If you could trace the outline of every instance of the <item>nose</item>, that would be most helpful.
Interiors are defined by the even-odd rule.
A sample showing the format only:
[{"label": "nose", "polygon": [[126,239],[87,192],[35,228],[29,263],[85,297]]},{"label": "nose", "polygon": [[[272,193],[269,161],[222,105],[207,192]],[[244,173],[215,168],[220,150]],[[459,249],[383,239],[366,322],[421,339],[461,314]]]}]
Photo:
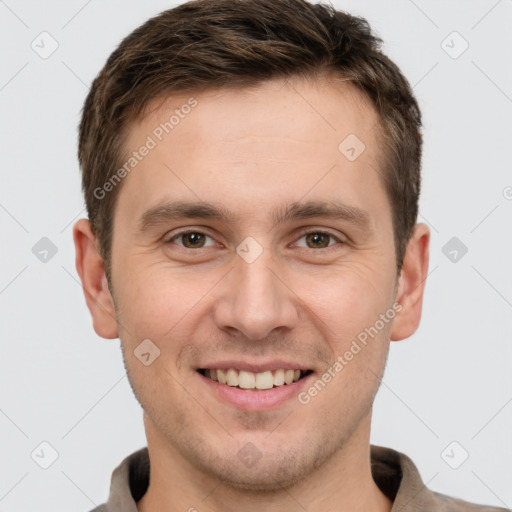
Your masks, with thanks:
[{"label": "nose", "polygon": [[235,267],[226,277],[218,294],[214,315],[218,328],[225,331],[240,331],[247,339],[255,341],[264,339],[273,331],[277,329],[284,330],[291,329],[296,326],[299,318],[298,311],[298,299],[293,290],[268,254],[269,251],[264,251],[257,260],[249,263],[238,256],[235,261]]}]

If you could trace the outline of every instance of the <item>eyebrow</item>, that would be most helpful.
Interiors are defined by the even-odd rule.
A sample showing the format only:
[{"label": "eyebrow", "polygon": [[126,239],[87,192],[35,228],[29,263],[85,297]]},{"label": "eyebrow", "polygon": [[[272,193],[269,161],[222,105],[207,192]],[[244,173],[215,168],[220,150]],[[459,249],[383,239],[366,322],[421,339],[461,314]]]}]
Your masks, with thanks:
[{"label": "eyebrow", "polygon": [[[346,221],[351,223],[364,230],[370,230],[371,225],[369,212],[355,206],[345,205],[335,201],[309,201],[305,202],[294,202],[280,207],[270,213],[270,219],[276,225],[295,220],[304,220],[318,217]],[[227,208],[210,203],[202,202],[175,201],[158,205],[149,209],[142,214],[137,224],[140,232],[159,225],[164,224],[172,220],[188,218],[193,219],[198,218],[216,220],[228,223],[235,223],[238,216]]]}]

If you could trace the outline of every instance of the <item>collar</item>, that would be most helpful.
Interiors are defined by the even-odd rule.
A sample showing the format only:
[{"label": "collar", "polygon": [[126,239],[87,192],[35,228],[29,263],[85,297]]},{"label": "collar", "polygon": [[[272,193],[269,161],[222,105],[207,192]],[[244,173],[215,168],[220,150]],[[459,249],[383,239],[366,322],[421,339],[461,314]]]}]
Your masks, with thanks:
[{"label": "collar", "polygon": [[[394,503],[391,512],[455,512],[469,511],[482,512],[506,511],[505,509],[473,505],[461,500],[443,495],[429,490],[423,482],[418,470],[412,460],[404,454],[395,450],[380,446],[370,445],[371,467],[373,479],[383,493]],[[149,456],[147,446],[127,456],[112,473],[110,493],[107,503],[90,512],[138,512],[136,504],[146,492],[149,484],[150,466]]]}]

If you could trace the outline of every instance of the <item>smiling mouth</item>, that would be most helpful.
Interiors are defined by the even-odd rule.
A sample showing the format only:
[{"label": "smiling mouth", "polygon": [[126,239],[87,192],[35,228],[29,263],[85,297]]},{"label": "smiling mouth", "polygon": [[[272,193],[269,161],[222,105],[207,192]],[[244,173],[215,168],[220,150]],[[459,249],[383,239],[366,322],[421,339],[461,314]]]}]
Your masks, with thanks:
[{"label": "smiling mouth", "polygon": [[197,371],[203,376],[219,383],[245,390],[256,390],[261,391],[292,384],[312,373],[312,370],[301,370],[285,369],[269,370],[257,373],[243,370],[239,370],[232,368],[226,369],[198,369]]}]

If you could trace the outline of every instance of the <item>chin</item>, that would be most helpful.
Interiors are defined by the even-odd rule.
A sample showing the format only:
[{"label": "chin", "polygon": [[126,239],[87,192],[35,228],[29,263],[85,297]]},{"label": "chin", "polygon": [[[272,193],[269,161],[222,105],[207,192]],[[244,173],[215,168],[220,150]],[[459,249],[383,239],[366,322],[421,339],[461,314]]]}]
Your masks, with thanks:
[{"label": "chin", "polygon": [[245,466],[239,459],[238,454],[206,457],[196,460],[202,471],[232,488],[249,492],[270,494],[280,492],[297,484],[314,472],[332,456],[334,452],[333,447],[323,443],[315,450],[310,443],[298,450],[294,448],[285,452],[280,449],[267,451],[252,467]]},{"label": "chin", "polygon": [[209,471],[211,475],[220,480],[226,485],[234,489],[242,490],[257,493],[277,493],[281,492],[285,489],[293,486],[302,480],[310,471],[304,461],[297,461],[292,458],[284,461],[272,461],[264,465],[258,462],[257,467],[240,469],[239,465],[226,467],[227,466],[216,466]]}]

